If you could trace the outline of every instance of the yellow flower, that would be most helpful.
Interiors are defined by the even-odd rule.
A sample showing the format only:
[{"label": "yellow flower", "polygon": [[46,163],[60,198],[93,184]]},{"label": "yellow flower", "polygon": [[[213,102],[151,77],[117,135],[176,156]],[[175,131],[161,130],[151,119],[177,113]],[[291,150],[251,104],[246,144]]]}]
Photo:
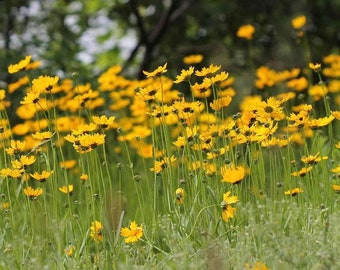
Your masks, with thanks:
[{"label": "yellow flower", "polygon": [[33,188],[29,186],[30,187],[25,188],[23,191],[25,195],[29,197],[29,199],[33,200],[35,199],[43,193],[43,190],[41,188],[33,189]]},{"label": "yellow flower", "polygon": [[319,155],[319,151],[317,154],[313,155],[305,156],[301,157],[301,161],[306,164],[310,164],[314,165],[318,163],[319,161],[328,159],[328,156],[326,156],[320,157]]},{"label": "yellow flower", "polygon": [[11,140],[10,145],[10,147],[5,149],[5,150],[7,154],[12,156],[17,155],[23,152],[26,146],[26,142],[24,141],[15,140]]},{"label": "yellow flower", "polygon": [[63,193],[72,195],[73,189],[73,185],[69,185],[67,186],[63,186],[59,188],[59,191],[63,192]]},{"label": "yellow flower", "polygon": [[32,135],[33,138],[37,140],[43,140],[41,141],[48,140],[49,140],[54,134],[49,131],[45,131],[47,132],[37,132],[33,134]]},{"label": "yellow flower", "polygon": [[76,248],[76,246],[72,245],[70,245],[64,249],[64,252],[66,256],[71,257],[73,254]]},{"label": "yellow flower", "polygon": [[303,15],[296,17],[293,19],[292,19],[291,23],[293,28],[297,30],[301,29],[306,23],[307,20],[305,16]]},{"label": "yellow flower", "polygon": [[132,243],[138,241],[143,235],[143,229],[142,225],[140,226],[137,225],[135,221],[131,221],[129,227],[130,228],[126,227],[121,229],[121,235],[126,238],[125,241],[125,243]]},{"label": "yellow flower", "polygon": [[54,172],[53,170],[48,172],[49,171],[44,170],[40,173],[36,172],[33,173],[35,174],[30,174],[31,177],[40,182],[44,182],[48,179],[47,178],[51,176]]},{"label": "yellow flower", "polygon": [[59,78],[58,76],[53,77],[47,76],[39,76],[39,78],[33,80],[32,83],[32,91],[35,92],[39,93],[52,92],[54,87],[58,82]]},{"label": "yellow flower", "polygon": [[337,193],[340,193],[340,185],[333,184],[332,186],[331,186],[333,190]]},{"label": "yellow flower", "polygon": [[91,223],[90,232],[90,236],[95,242],[102,241],[103,239],[103,227],[102,223],[96,220],[97,221],[95,221]]},{"label": "yellow flower", "polygon": [[255,31],[255,27],[254,26],[250,24],[248,24],[240,26],[236,34],[238,36],[236,37],[243,38],[249,40],[251,40]]},{"label": "yellow flower", "polygon": [[263,262],[259,261],[254,264],[252,265],[247,264],[245,265],[246,269],[247,270],[269,270],[269,269]]},{"label": "yellow flower", "polygon": [[215,111],[218,111],[225,107],[227,107],[231,102],[232,98],[230,96],[226,96],[224,97],[220,97],[222,98],[215,99],[210,103],[210,107]]},{"label": "yellow flower", "polygon": [[84,182],[88,180],[88,175],[83,173],[82,174],[80,177],[81,182],[84,183],[86,183]]},{"label": "yellow flower", "polygon": [[240,165],[241,166],[236,166],[233,164],[231,165],[226,165],[221,168],[222,182],[227,182],[232,184],[236,184],[240,182],[245,177],[245,173],[246,171],[244,166]]},{"label": "yellow flower", "polygon": [[176,196],[176,202],[179,204],[183,204],[184,199],[185,195],[184,189],[182,188],[177,188],[175,192]]},{"label": "yellow flower", "polygon": [[291,175],[293,176],[297,176],[304,177],[308,172],[312,170],[313,167],[309,166],[311,167],[304,167],[298,171],[292,172]]},{"label": "yellow flower", "polygon": [[40,94],[36,92],[28,92],[26,96],[25,96],[23,101],[19,102],[22,104],[33,104],[31,103],[35,104],[39,102],[39,98]]},{"label": "yellow flower", "polygon": [[183,62],[188,65],[191,64],[197,64],[201,62],[202,62],[203,58],[203,55],[199,54],[193,54],[195,55],[190,55],[183,58]]},{"label": "yellow flower", "polygon": [[211,63],[209,67],[203,67],[201,71],[198,71],[198,69],[195,73],[196,76],[202,77],[211,75],[217,72],[221,67],[221,65],[217,66],[212,64]]},{"label": "yellow flower", "polygon": [[25,69],[26,69],[26,68],[29,63],[31,59],[31,56],[26,56],[25,59],[21,60],[19,63],[11,65],[8,66],[8,72],[11,74],[16,73]]},{"label": "yellow flower", "polygon": [[319,72],[321,69],[321,64],[319,63],[314,63],[316,64],[312,63],[309,63],[309,68],[316,72]]},{"label": "yellow flower", "polygon": [[101,128],[104,129],[109,128],[114,122],[115,118],[114,116],[108,117],[105,115],[101,115],[103,116],[94,116],[92,117],[92,121]]},{"label": "yellow flower", "polygon": [[289,195],[296,196],[298,194],[303,192],[304,190],[301,188],[293,188],[295,189],[289,190],[284,192],[285,195]]},{"label": "yellow flower", "polygon": [[68,160],[62,161],[59,163],[59,167],[61,168],[70,169],[74,167],[77,163],[77,161],[73,159],[72,160]]},{"label": "yellow flower", "polygon": [[194,72],[194,67],[190,66],[188,70],[181,69],[183,70],[181,71],[180,75],[176,76],[176,81],[175,79],[174,83],[179,83],[181,82],[190,80],[191,77]]},{"label": "yellow flower", "polygon": [[146,78],[153,77],[157,77],[167,72],[167,64],[166,62],[163,66],[159,66],[158,68],[151,72],[143,71],[143,73],[148,77]]},{"label": "yellow flower", "polygon": [[223,194],[223,200],[221,204],[222,212],[222,219],[226,222],[228,222],[231,217],[232,219],[235,215],[235,213],[236,209],[230,205],[239,201],[237,197],[238,196],[230,196],[231,192],[229,191]]}]

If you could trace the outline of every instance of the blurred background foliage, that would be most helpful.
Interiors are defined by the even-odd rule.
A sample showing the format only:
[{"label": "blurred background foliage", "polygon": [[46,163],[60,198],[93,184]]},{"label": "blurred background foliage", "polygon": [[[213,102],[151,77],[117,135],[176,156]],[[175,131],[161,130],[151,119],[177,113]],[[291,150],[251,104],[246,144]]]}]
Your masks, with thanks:
[{"label": "blurred background foliage", "polygon": [[312,60],[316,62],[329,53],[339,53],[340,33],[340,21],[338,17],[340,10],[340,0],[291,1],[287,0],[276,1],[268,0],[259,1],[245,0],[213,0],[209,1],[197,0],[93,0],[89,1],[53,0],[0,0],[0,51],[1,67],[0,80],[3,84],[10,83],[11,78],[6,73],[8,64],[15,63],[29,53],[36,60],[42,60],[44,71],[48,74],[68,77],[75,72],[79,73],[80,79],[91,82],[98,74],[110,66],[118,64],[124,67],[124,75],[134,78],[141,77],[141,70],[152,70],[159,65],[168,62],[169,76],[176,76],[182,67],[182,56],[199,53],[205,55],[204,65],[212,63],[222,65],[224,69],[236,75],[251,69],[248,59],[248,41],[237,38],[235,34],[239,26],[250,23],[256,27],[256,32],[251,42],[254,49],[254,63],[256,67],[265,64],[277,69],[304,66],[303,48],[297,41],[296,35],[291,26],[291,19],[298,15],[305,15],[307,19],[306,32],[308,37]]}]

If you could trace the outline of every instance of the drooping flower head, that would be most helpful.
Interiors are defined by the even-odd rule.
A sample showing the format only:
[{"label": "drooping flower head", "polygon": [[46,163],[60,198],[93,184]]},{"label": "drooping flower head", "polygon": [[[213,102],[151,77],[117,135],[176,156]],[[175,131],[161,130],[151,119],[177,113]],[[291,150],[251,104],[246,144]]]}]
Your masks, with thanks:
[{"label": "drooping flower head", "polygon": [[103,239],[103,226],[101,222],[96,220],[92,222],[91,221],[90,233],[90,237],[96,242],[102,241]]},{"label": "drooping flower head", "polygon": [[222,212],[222,219],[226,222],[228,222],[231,217],[232,219],[235,215],[236,208],[232,207],[231,204],[233,204],[239,201],[237,197],[238,196],[230,196],[231,192],[229,191],[223,194],[223,200],[221,204]]}]

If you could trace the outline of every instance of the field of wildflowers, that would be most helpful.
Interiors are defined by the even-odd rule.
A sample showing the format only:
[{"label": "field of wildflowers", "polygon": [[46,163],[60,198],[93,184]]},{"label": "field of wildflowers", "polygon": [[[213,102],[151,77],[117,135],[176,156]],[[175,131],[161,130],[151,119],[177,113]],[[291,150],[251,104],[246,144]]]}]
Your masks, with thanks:
[{"label": "field of wildflowers", "polygon": [[[149,71],[144,71],[145,78],[141,80],[128,79],[120,74],[121,66],[113,66],[99,76],[96,85],[79,83],[77,73],[68,79],[42,74],[39,70],[40,62],[28,56],[8,67],[8,72],[16,80],[0,91],[0,152],[1,175],[0,220],[1,269],[145,269],[339,269],[340,264],[338,260],[340,239],[338,231],[339,218],[340,166],[340,54],[327,54],[319,64],[306,57],[306,66],[279,70],[264,66],[256,67],[255,93],[244,96],[233,86],[236,79],[219,65],[199,66],[203,55],[191,55],[183,59],[186,66],[175,78],[167,77],[167,63]],[[306,18],[302,16],[292,20],[292,26],[300,40],[306,38],[303,29]],[[236,32],[239,37],[251,42],[255,28],[251,25],[244,25]],[[180,86],[188,91],[183,93],[176,89]]]}]

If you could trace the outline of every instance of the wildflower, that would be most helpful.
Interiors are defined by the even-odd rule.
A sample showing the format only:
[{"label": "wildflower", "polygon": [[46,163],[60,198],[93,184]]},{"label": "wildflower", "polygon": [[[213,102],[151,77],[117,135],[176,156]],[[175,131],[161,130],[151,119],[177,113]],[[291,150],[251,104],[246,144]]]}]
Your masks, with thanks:
[{"label": "wildflower", "polygon": [[138,88],[136,91],[136,96],[142,100],[145,101],[155,100],[156,98],[156,94],[158,93],[159,89],[155,85],[151,84],[144,88]]},{"label": "wildflower", "polygon": [[340,185],[333,184],[332,186],[331,186],[333,190],[337,193],[340,193]]},{"label": "wildflower", "polygon": [[2,201],[1,206],[0,208],[3,210],[6,210],[10,208],[10,204],[7,202],[3,202]]},{"label": "wildflower", "polygon": [[48,140],[55,134],[49,131],[45,131],[47,132],[37,132],[33,134],[32,135],[33,138],[37,140],[41,140],[43,141]]},{"label": "wildflower", "polygon": [[34,92],[41,93],[52,92],[54,88],[54,86],[58,83],[59,77],[57,76],[53,77],[47,76],[39,76],[39,78],[35,79],[33,79],[32,84],[32,91]]},{"label": "wildflower", "polygon": [[92,121],[101,128],[104,129],[109,128],[114,122],[115,118],[114,116],[108,117],[105,115],[101,115],[103,116],[94,116],[92,117]]},{"label": "wildflower", "polygon": [[229,191],[223,194],[223,200],[221,204],[222,212],[222,219],[226,222],[228,222],[231,217],[232,219],[235,215],[236,208],[232,207],[231,204],[233,204],[239,201],[237,197],[238,196],[230,196],[231,192]]},{"label": "wildflower", "polygon": [[11,161],[13,168],[20,169],[24,169],[28,166],[32,165],[36,160],[37,159],[33,156],[28,156],[22,155],[19,160],[13,160]]},{"label": "wildflower", "polygon": [[309,166],[311,167],[304,167],[298,171],[292,172],[291,175],[293,176],[297,176],[304,177],[308,172],[312,170],[313,167]]},{"label": "wildflower", "polygon": [[318,163],[319,161],[328,159],[328,156],[320,157],[319,155],[319,151],[317,154],[313,155],[305,156],[301,157],[301,161],[306,164],[312,164],[314,165]]},{"label": "wildflower", "polygon": [[36,172],[33,173],[35,174],[30,174],[31,177],[40,182],[44,182],[48,179],[47,178],[51,176],[54,172],[53,170],[48,172],[49,171],[44,170],[40,173]]},{"label": "wildflower", "polygon": [[149,170],[154,171],[158,174],[159,174],[166,168],[172,165],[176,160],[176,158],[172,155],[170,158],[166,157],[162,160],[160,161],[156,161],[155,160],[154,167]]},{"label": "wildflower", "polygon": [[37,92],[28,92],[26,96],[25,96],[23,101],[19,102],[22,104],[35,104],[39,102],[39,98],[40,94]]},{"label": "wildflower", "polygon": [[308,87],[308,81],[305,77],[301,77],[299,78],[293,79],[287,82],[286,84],[288,88],[291,88],[295,90],[296,91],[302,91]]},{"label": "wildflower", "polygon": [[5,150],[7,154],[12,156],[17,155],[23,152],[26,146],[26,142],[24,141],[15,140],[11,140],[10,145],[10,147],[5,149]]},{"label": "wildflower", "polygon": [[7,177],[16,178],[21,178],[23,176],[24,170],[20,168],[19,169],[13,168],[15,169],[11,168],[2,168],[0,172],[0,176],[3,178]]},{"label": "wildflower", "polygon": [[263,262],[259,261],[254,264],[252,265],[247,264],[245,265],[246,269],[247,270],[269,270],[269,269]]},{"label": "wildflower", "polygon": [[222,182],[227,182],[232,184],[236,184],[242,181],[245,176],[245,167],[241,165],[240,166],[236,166],[233,164],[231,165],[225,165],[221,168]]},{"label": "wildflower", "polygon": [[19,63],[11,65],[8,66],[8,72],[11,74],[16,73],[25,69],[31,60],[31,56],[26,56],[25,59],[21,60]]},{"label": "wildflower", "polygon": [[292,19],[291,23],[293,28],[297,30],[301,29],[306,23],[307,20],[305,16],[303,15],[299,16],[298,16]]},{"label": "wildflower", "polygon": [[315,72],[319,72],[321,69],[321,65],[322,64],[318,63],[313,64],[315,63],[309,63],[309,68],[313,70]]},{"label": "wildflower", "polygon": [[325,117],[316,119],[310,118],[307,123],[307,126],[313,129],[315,129],[321,127],[327,126],[329,124],[334,120],[334,116],[332,115],[328,116],[330,117]]},{"label": "wildflower", "polygon": [[210,103],[210,107],[215,111],[218,111],[225,107],[227,107],[231,102],[232,98],[229,96],[225,96],[220,98],[215,99]]},{"label": "wildflower", "polygon": [[29,186],[30,187],[25,188],[23,191],[25,195],[29,197],[29,199],[33,200],[35,199],[43,193],[43,190],[40,188],[35,189]]},{"label": "wildflower", "polygon": [[331,111],[331,114],[338,120],[340,120],[340,111]]},{"label": "wildflower", "polygon": [[10,94],[14,92],[22,86],[28,84],[29,82],[29,77],[27,76],[25,76],[18,79],[18,81],[8,84],[8,93],[10,93]]},{"label": "wildflower", "polygon": [[255,27],[254,26],[250,24],[248,24],[240,26],[236,34],[237,37],[242,38],[249,40],[251,40],[255,31]]},{"label": "wildflower", "polygon": [[189,65],[190,64],[197,64],[201,62],[202,62],[203,58],[203,55],[199,54],[193,54],[195,55],[190,55],[183,58],[183,61],[184,63]]},{"label": "wildflower", "polygon": [[181,69],[183,70],[181,71],[180,75],[176,76],[176,81],[175,79],[174,83],[179,83],[181,82],[190,80],[191,77],[194,72],[194,67],[190,66],[188,70]]},{"label": "wildflower", "polygon": [[185,194],[184,189],[182,188],[177,188],[175,192],[176,196],[176,202],[180,205],[181,203],[182,205],[184,200]]},{"label": "wildflower", "polygon": [[80,177],[81,182],[84,183],[88,180],[88,175],[83,173],[82,173]]},{"label": "wildflower", "polygon": [[61,168],[70,169],[74,167],[77,163],[77,161],[73,159],[72,160],[68,160],[62,161],[59,163],[59,167]]},{"label": "wildflower", "polygon": [[63,192],[63,193],[72,195],[73,189],[73,185],[67,185],[69,186],[65,186],[59,187],[59,191]]},{"label": "wildflower", "polygon": [[312,86],[308,89],[308,94],[312,97],[313,101],[318,101],[324,97],[328,92],[328,88],[324,85],[317,84]]},{"label": "wildflower", "polygon": [[64,249],[64,252],[66,256],[71,257],[72,257],[73,254],[76,248],[76,246],[72,245],[70,245]]},{"label": "wildflower", "polygon": [[127,227],[121,229],[121,235],[126,238],[125,241],[125,243],[132,243],[138,241],[143,235],[143,229],[142,225],[140,226],[137,225],[135,221],[131,221],[128,229]]},{"label": "wildflower", "polygon": [[208,81],[202,81],[204,82],[200,84],[196,83],[190,87],[193,93],[194,97],[199,98],[206,98],[210,96],[212,92],[211,88],[211,83]]},{"label": "wildflower", "polygon": [[103,239],[103,227],[102,223],[96,220],[97,221],[91,222],[90,232],[90,236],[95,242],[102,241]]},{"label": "wildflower", "polygon": [[163,66],[159,66],[158,68],[151,72],[143,71],[144,75],[148,76],[147,77],[147,78],[152,77],[158,77],[163,74],[167,72],[167,64],[166,62]]},{"label": "wildflower", "polygon": [[285,195],[288,195],[295,196],[300,193],[304,192],[305,191],[301,188],[295,188],[284,192]]},{"label": "wildflower", "polygon": [[207,67],[203,67],[201,71],[198,71],[198,69],[195,73],[196,76],[202,77],[206,77],[215,73],[221,68],[221,65],[217,66],[212,64],[210,64],[210,66],[206,68]]}]

